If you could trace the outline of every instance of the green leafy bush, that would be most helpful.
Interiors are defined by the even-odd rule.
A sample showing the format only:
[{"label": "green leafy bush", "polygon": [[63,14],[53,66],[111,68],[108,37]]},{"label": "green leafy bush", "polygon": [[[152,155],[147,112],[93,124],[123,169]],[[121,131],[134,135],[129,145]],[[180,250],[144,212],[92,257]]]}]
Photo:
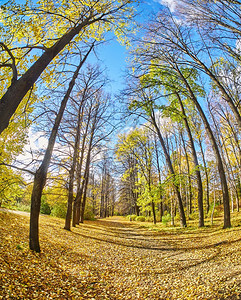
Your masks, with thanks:
[{"label": "green leafy bush", "polygon": [[30,212],[30,205],[26,205],[21,203],[18,203],[13,206],[8,207],[8,208],[21,211],[26,212]]},{"label": "green leafy bush", "polygon": [[90,207],[86,207],[84,215],[84,220],[93,220],[91,221],[95,220],[95,216],[91,208]]},{"label": "green leafy bush", "polygon": [[51,211],[51,215],[55,217],[64,218],[66,217],[67,209],[67,205],[64,203],[57,203],[59,204],[55,204],[52,209]]},{"label": "green leafy bush", "polygon": [[166,224],[171,221],[171,215],[169,214],[162,216],[162,223]]},{"label": "green leafy bush", "polygon": [[136,221],[142,222],[146,222],[144,221],[146,220],[144,216],[137,216],[136,219]]},{"label": "green leafy bush", "polygon": [[137,216],[133,214],[134,215],[130,215],[129,218],[130,221],[135,221],[137,217]]},{"label": "green leafy bush", "polygon": [[40,213],[43,214],[50,215],[51,213],[51,209],[48,203],[47,203],[45,198],[42,198],[41,202]]}]

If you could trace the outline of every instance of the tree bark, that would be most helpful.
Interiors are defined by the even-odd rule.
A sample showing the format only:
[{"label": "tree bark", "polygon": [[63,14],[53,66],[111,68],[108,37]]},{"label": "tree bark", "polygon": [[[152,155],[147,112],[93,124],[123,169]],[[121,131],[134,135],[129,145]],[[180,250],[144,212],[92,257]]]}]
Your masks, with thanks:
[{"label": "tree bark", "polygon": [[162,135],[156,121],[155,117],[154,112],[152,112],[151,117],[152,123],[154,126],[161,144],[166,160],[169,170],[173,177],[173,184],[174,188],[178,201],[178,205],[180,217],[180,222],[182,227],[187,227],[185,214],[182,201],[180,192],[178,187],[176,183],[175,184],[176,175],[174,171],[170,157],[165,145]]},{"label": "tree bark", "polygon": [[[158,151],[156,138],[155,137],[154,141],[156,156],[157,163],[157,167],[158,175],[159,185],[161,185],[161,171],[159,159],[159,156]],[[160,222],[162,222],[163,210],[163,197],[161,189],[161,186],[160,187],[160,204],[159,208],[160,214]]]},{"label": "tree bark", "polygon": [[200,147],[201,153],[202,158],[204,166],[204,171],[206,179],[206,213],[208,213],[210,209],[210,195],[209,197],[210,193],[209,178],[207,169],[207,165],[204,152],[201,140],[202,139],[198,138],[198,142]]},{"label": "tree bark", "polygon": [[86,140],[90,122],[91,118],[91,114],[89,110],[89,112],[86,127],[82,140],[82,144],[80,154],[80,160],[78,169],[77,180],[77,193],[74,201],[73,212],[73,217],[72,224],[74,227],[77,223],[78,226],[80,221],[81,203],[83,193],[83,189],[84,179],[81,185],[81,175],[83,162],[85,149]]},{"label": "tree bark", "polygon": [[188,192],[186,189],[186,199],[188,198],[187,195],[187,194],[189,192],[189,202],[187,199],[187,211],[190,215],[192,212],[192,204],[193,200],[192,187],[191,178],[190,169],[190,165],[187,151],[184,139],[182,133],[181,134],[181,140],[182,138],[183,147],[185,155],[187,167],[188,176]]},{"label": "tree bark", "polygon": [[76,166],[78,153],[79,149],[80,139],[81,111],[81,107],[83,103],[83,97],[79,107],[77,125],[77,129],[75,137],[75,140],[73,158],[72,165],[69,172],[69,177],[68,196],[68,200],[67,211],[65,220],[65,224],[64,229],[69,230],[71,230],[72,207],[73,205],[73,197],[74,191],[73,193],[74,183],[74,177]]},{"label": "tree bark", "polygon": [[151,204],[152,208],[153,218],[153,223],[156,224],[157,223],[156,218],[155,205],[154,201],[152,200]]},{"label": "tree bark", "polygon": [[78,221],[81,223],[83,223],[84,219],[84,215],[86,203],[86,196],[88,183],[89,177],[90,159],[92,144],[94,132],[94,124],[92,128],[91,136],[89,144],[89,147],[87,155],[85,170],[84,176],[82,184],[82,188],[83,199],[81,204],[80,217]]},{"label": "tree bark", "polygon": [[70,81],[68,89],[61,103],[61,105],[55,120],[54,126],[53,126],[46,151],[42,162],[39,168],[36,172],[34,179],[34,184],[31,197],[30,225],[29,240],[29,246],[32,251],[40,252],[39,237],[39,215],[40,211],[41,201],[42,192],[46,182],[48,168],[50,163],[51,158],[55,142],[58,130],[65,108],[71,92],[75,84],[75,81],[78,75],[80,69],[87,58],[93,47],[93,44],[90,49],[78,66],[76,70],[73,75],[72,80]]},{"label": "tree bark", "polygon": [[216,141],[209,123],[197,99],[187,81],[180,70],[179,69],[177,65],[176,64],[176,68],[189,93],[190,95],[190,99],[192,100],[198,111],[204,124],[205,128],[210,140],[217,162],[219,174],[221,182],[223,196],[224,214],[224,226],[222,227],[226,228],[231,227],[230,212],[229,194],[227,182],[225,174],[225,171],[221,157]]},{"label": "tree bark", "polygon": [[201,175],[199,167],[199,164],[197,156],[192,135],[187,118],[186,112],[180,96],[177,92],[176,95],[180,105],[182,113],[184,118],[183,118],[186,130],[188,134],[190,146],[192,154],[195,167],[195,172],[197,180],[198,192],[198,199],[199,217],[199,227],[203,227],[204,225],[204,220],[203,201],[203,191]]},{"label": "tree bark", "polygon": [[83,200],[81,204],[80,222],[81,223],[85,222],[84,221],[84,216],[86,204],[86,198],[88,186],[89,176],[89,163],[88,166],[85,179],[84,186]]}]

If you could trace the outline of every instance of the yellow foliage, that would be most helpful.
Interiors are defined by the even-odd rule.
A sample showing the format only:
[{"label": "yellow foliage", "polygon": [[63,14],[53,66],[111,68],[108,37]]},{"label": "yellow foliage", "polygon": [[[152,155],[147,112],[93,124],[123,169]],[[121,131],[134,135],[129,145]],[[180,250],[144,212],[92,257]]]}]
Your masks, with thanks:
[{"label": "yellow foliage", "polygon": [[[178,228],[174,229],[148,225],[144,223],[128,222],[125,218],[117,217],[94,221],[89,221],[69,231],[63,230],[64,224],[63,220],[40,215],[42,244],[42,254],[36,254],[28,249],[28,239],[29,217],[0,211],[0,299],[16,298],[27,299],[114,299],[118,300],[137,299],[184,299],[240,299],[241,294],[240,277],[240,258],[241,252],[240,227],[224,230],[216,228],[193,229],[190,233],[185,229]],[[241,225],[240,215],[235,218],[237,226]]]}]

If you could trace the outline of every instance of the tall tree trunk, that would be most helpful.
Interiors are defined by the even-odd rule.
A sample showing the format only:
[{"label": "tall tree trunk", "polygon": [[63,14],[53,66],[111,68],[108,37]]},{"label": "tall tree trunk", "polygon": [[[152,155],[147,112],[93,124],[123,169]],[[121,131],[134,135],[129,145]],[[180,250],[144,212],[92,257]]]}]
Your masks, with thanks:
[{"label": "tall tree trunk", "polygon": [[86,204],[86,197],[88,188],[89,174],[89,166],[88,166],[85,179],[84,186],[83,199],[81,205],[80,221],[80,223],[83,223],[84,221],[84,216]]},{"label": "tall tree trunk", "polygon": [[208,169],[206,161],[204,152],[202,144],[200,137],[198,139],[199,147],[200,145],[201,154],[204,166],[204,171],[206,179],[206,212],[208,215],[208,213],[210,209],[210,189],[209,180]]},{"label": "tall tree trunk", "polygon": [[152,199],[151,203],[153,216],[153,223],[156,224],[157,222],[156,218],[155,205],[154,201]]},{"label": "tall tree trunk", "polygon": [[81,178],[82,168],[84,153],[84,141],[82,141],[82,146],[80,160],[78,163],[77,178],[77,191],[75,199],[74,198],[73,211],[72,226],[74,227],[77,225],[79,225],[80,214],[81,198],[82,200],[83,187],[81,184]]},{"label": "tall tree trunk", "polygon": [[[106,175],[107,177],[106,171],[107,173],[106,166],[106,161],[104,161],[103,170],[102,168],[102,173],[101,190],[101,195],[100,212],[100,218],[104,218],[105,206],[105,197],[106,191],[105,193],[106,189]],[[132,210],[132,202],[130,206],[131,208]],[[129,196],[129,199],[131,199],[131,196]],[[129,188],[129,193],[131,192]],[[132,214],[132,213],[133,212],[129,213]]]},{"label": "tall tree trunk", "polygon": [[[219,127],[216,120],[214,116],[209,102],[208,108],[213,121],[217,134],[220,138],[219,143],[219,147],[220,147],[223,158],[224,163],[226,167],[228,179],[229,179],[230,187],[231,193],[230,191],[231,197],[232,211],[233,213],[233,198],[231,186],[234,190],[236,195],[236,197],[238,197],[238,193],[237,189],[235,185],[235,178],[231,162],[227,147],[225,141],[224,137],[222,133],[219,129]],[[224,154],[225,153],[227,161],[225,159]],[[223,152],[224,149],[224,153]]]},{"label": "tall tree trunk", "polygon": [[201,173],[199,168],[199,164],[195,147],[190,127],[188,121],[184,106],[181,99],[180,95],[177,93],[176,93],[181,109],[186,130],[188,134],[190,146],[194,163],[195,167],[195,172],[197,180],[198,192],[198,198],[199,218],[199,227],[203,227],[204,225],[204,221],[203,202],[203,188],[202,184]]},{"label": "tall tree trunk", "polygon": [[84,176],[82,186],[82,193],[84,190],[83,200],[81,206],[80,220],[77,221],[83,223],[84,219],[84,214],[86,202],[86,196],[88,184],[89,176],[90,161],[92,146],[94,135],[97,118],[99,104],[97,104],[93,122],[90,135],[90,138],[88,150],[86,161],[86,164]]},{"label": "tall tree trunk", "polygon": [[[188,192],[186,190],[186,195],[189,192],[189,201],[187,200],[187,210],[191,215],[192,211],[192,199],[193,201],[192,186],[190,170],[190,165],[187,151],[184,139],[182,134],[181,132],[181,137],[182,141],[185,154],[186,162],[187,166],[188,178]],[[189,202],[189,206],[188,203],[188,201]],[[185,197],[187,198],[187,196]]]},{"label": "tall tree trunk", "polygon": [[92,46],[90,49],[82,61],[81,61],[73,75],[72,80],[70,81],[68,89],[61,103],[61,105],[55,120],[54,126],[53,126],[46,151],[42,162],[40,166],[36,172],[34,179],[34,183],[31,198],[30,224],[29,245],[30,249],[40,253],[39,236],[39,215],[40,211],[41,201],[42,192],[46,182],[47,173],[51,158],[56,138],[58,130],[65,108],[70,95],[75,84],[75,81],[82,66],[89,54],[92,49]]},{"label": "tall tree trunk", "polygon": [[209,137],[217,162],[219,174],[221,182],[223,198],[224,212],[224,226],[222,227],[226,228],[231,227],[230,212],[229,194],[225,171],[219,150],[216,141],[209,123],[199,103],[190,86],[180,70],[179,69],[177,65],[176,67],[178,72],[188,91],[190,95],[190,99],[192,100],[198,111],[205,127],[207,133]]},{"label": "tall tree trunk", "polygon": [[[158,176],[159,184],[161,185],[162,180],[161,179],[161,171],[159,159],[159,155],[157,147],[157,142],[155,137],[154,140],[155,146],[156,156],[157,164]],[[163,211],[163,197],[162,192],[160,187],[160,204],[159,208],[160,214],[160,221],[162,221]]]},{"label": "tall tree trunk", "polygon": [[167,150],[166,147],[165,143],[159,128],[156,122],[154,111],[153,111],[151,115],[151,117],[152,123],[155,129],[161,144],[166,160],[168,167],[170,172],[173,177],[173,184],[175,192],[177,197],[178,203],[179,212],[180,216],[180,222],[182,227],[187,227],[185,214],[182,201],[181,196],[179,189],[179,188],[175,182],[176,176],[172,164],[171,159]]},{"label": "tall tree trunk", "polygon": [[81,184],[81,175],[83,162],[85,149],[86,140],[90,122],[91,117],[89,112],[85,130],[82,140],[82,144],[80,154],[80,159],[78,167],[77,180],[77,191],[76,196],[74,201],[73,210],[73,215],[72,226],[74,227],[76,224],[79,225],[80,217],[81,205],[81,201],[83,193],[83,189],[84,179],[82,185]]},{"label": "tall tree trunk", "polygon": [[77,128],[75,138],[74,151],[72,164],[69,173],[69,178],[68,195],[68,199],[67,210],[64,229],[69,230],[71,230],[71,225],[72,209],[74,194],[73,187],[74,189],[74,178],[78,155],[80,143],[80,130],[82,118],[81,113],[82,107],[84,100],[84,96],[83,96],[80,104],[79,105],[78,115],[77,124]]}]

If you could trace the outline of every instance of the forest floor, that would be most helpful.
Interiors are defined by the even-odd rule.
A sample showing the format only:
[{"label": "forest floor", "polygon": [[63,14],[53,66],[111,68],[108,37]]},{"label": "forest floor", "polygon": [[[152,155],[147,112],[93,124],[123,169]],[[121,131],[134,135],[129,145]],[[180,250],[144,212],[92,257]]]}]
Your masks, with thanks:
[{"label": "forest floor", "polygon": [[186,229],[166,227],[160,230],[158,226],[126,221],[123,217],[116,217],[94,221],[87,221],[74,229],[70,232],[63,229],[64,220],[46,216],[40,216],[40,231],[41,253],[37,254],[28,249],[28,238],[29,216],[15,214],[5,211],[0,211],[0,299],[123,299],[241,299],[241,216],[236,217],[233,228],[224,230],[220,226],[206,227],[202,230],[192,227]]}]

